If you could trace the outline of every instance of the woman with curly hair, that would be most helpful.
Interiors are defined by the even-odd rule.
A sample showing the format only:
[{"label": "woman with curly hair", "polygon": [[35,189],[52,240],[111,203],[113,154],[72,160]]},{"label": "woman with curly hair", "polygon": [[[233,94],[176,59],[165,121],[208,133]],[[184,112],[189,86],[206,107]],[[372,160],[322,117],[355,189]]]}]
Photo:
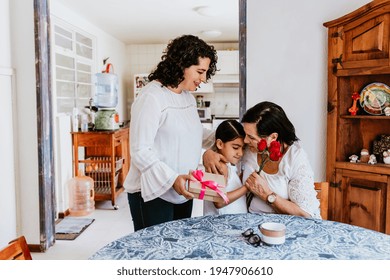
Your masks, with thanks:
[{"label": "woman with curly hair", "polygon": [[196,90],[202,82],[207,82],[216,72],[217,53],[215,49],[194,35],[184,35],[171,41],[164,52],[161,60],[154,71],[148,77],[150,82],[143,89],[132,105],[130,129],[130,142],[131,166],[124,184],[126,189],[135,231],[150,226],[168,221],[190,217],[192,212],[192,202],[193,195],[186,190],[186,183],[190,180],[189,171],[197,168],[201,153],[202,145],[205,149],[213,145],[214,137],[213,132],[204,130],[201,124],[197,110],[196,101],[191,92]]}]

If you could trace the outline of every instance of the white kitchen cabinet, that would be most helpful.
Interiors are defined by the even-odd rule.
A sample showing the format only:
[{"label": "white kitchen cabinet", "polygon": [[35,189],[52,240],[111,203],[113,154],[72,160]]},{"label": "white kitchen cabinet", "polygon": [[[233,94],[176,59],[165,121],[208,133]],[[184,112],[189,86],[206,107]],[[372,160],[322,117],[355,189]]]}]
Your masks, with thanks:
[{"label": "white kitchen cabinet", "polygon": [[211,130],[213,129],[212,124],[211,122],[203,122],[202,125],[204,128]]},{"label": "white kitchen cabinet", "polygon": [[217,75],[234,75],[232,74],[238,75],[239,73],[239,51],[237,50],[218,50],[217,53],[218,57],[217,68],[221,70],[216,72]]}]

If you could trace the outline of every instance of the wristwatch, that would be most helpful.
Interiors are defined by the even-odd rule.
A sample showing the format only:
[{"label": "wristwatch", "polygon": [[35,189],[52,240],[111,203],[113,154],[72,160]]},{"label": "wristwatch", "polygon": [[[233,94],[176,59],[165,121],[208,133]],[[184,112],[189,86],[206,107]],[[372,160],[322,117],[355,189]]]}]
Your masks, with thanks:
[{"label": "wristwatch", "polygon": [[269,205],[273,204],[276,200],[277,197],[275,193],[274,192],[272,193],[271,194],[267,196],[267,202]]}]

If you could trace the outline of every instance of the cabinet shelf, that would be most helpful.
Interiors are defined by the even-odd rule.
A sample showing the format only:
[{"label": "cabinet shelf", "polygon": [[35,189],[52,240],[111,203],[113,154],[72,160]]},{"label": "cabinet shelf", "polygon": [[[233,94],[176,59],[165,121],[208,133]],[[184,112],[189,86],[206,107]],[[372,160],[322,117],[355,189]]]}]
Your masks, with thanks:
[{"label": "cabinet shelf", "polygon": [[390,116],[386,116],[382,115],[381,116],[367,115],[358,115],[354,116],[350,115],[341,115],[340,118],[347,119],[362,119],[379,120],[390,120]]},{"label": "cabinet shelf", "polygon": [[373,164],[373,165],[365,163],[361,163],[341,162],[336,162],[334,167],[341,169],[345,169],[357,171],[373,173],[377,174],[390,175],[390,165],[383,164],[381,163]]},{"label": "cabinet shelf", "polygon": [[371,68],[373,67],[360,69],[361,68],[349,69],[338,69],[334,74],[335,76],[340,77],[362,76],[367,75],[377,75],[390,74],[390,67],[388,66],[383,66],[385,67],[381,67]]}]

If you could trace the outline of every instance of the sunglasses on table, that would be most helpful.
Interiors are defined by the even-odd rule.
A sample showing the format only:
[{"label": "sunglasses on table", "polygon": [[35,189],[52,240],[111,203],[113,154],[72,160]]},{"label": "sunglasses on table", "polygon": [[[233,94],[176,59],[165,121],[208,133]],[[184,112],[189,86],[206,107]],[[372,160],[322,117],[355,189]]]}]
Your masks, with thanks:
[{"label": "sunglasses on table", "polygon": [[242,233],[242,236],[244,236],[249,244],[250,244],[255,247],[262,245],[262,243],[261,239],[259,235],[254,233],[254,230],[251,228],[248,229]]}]

